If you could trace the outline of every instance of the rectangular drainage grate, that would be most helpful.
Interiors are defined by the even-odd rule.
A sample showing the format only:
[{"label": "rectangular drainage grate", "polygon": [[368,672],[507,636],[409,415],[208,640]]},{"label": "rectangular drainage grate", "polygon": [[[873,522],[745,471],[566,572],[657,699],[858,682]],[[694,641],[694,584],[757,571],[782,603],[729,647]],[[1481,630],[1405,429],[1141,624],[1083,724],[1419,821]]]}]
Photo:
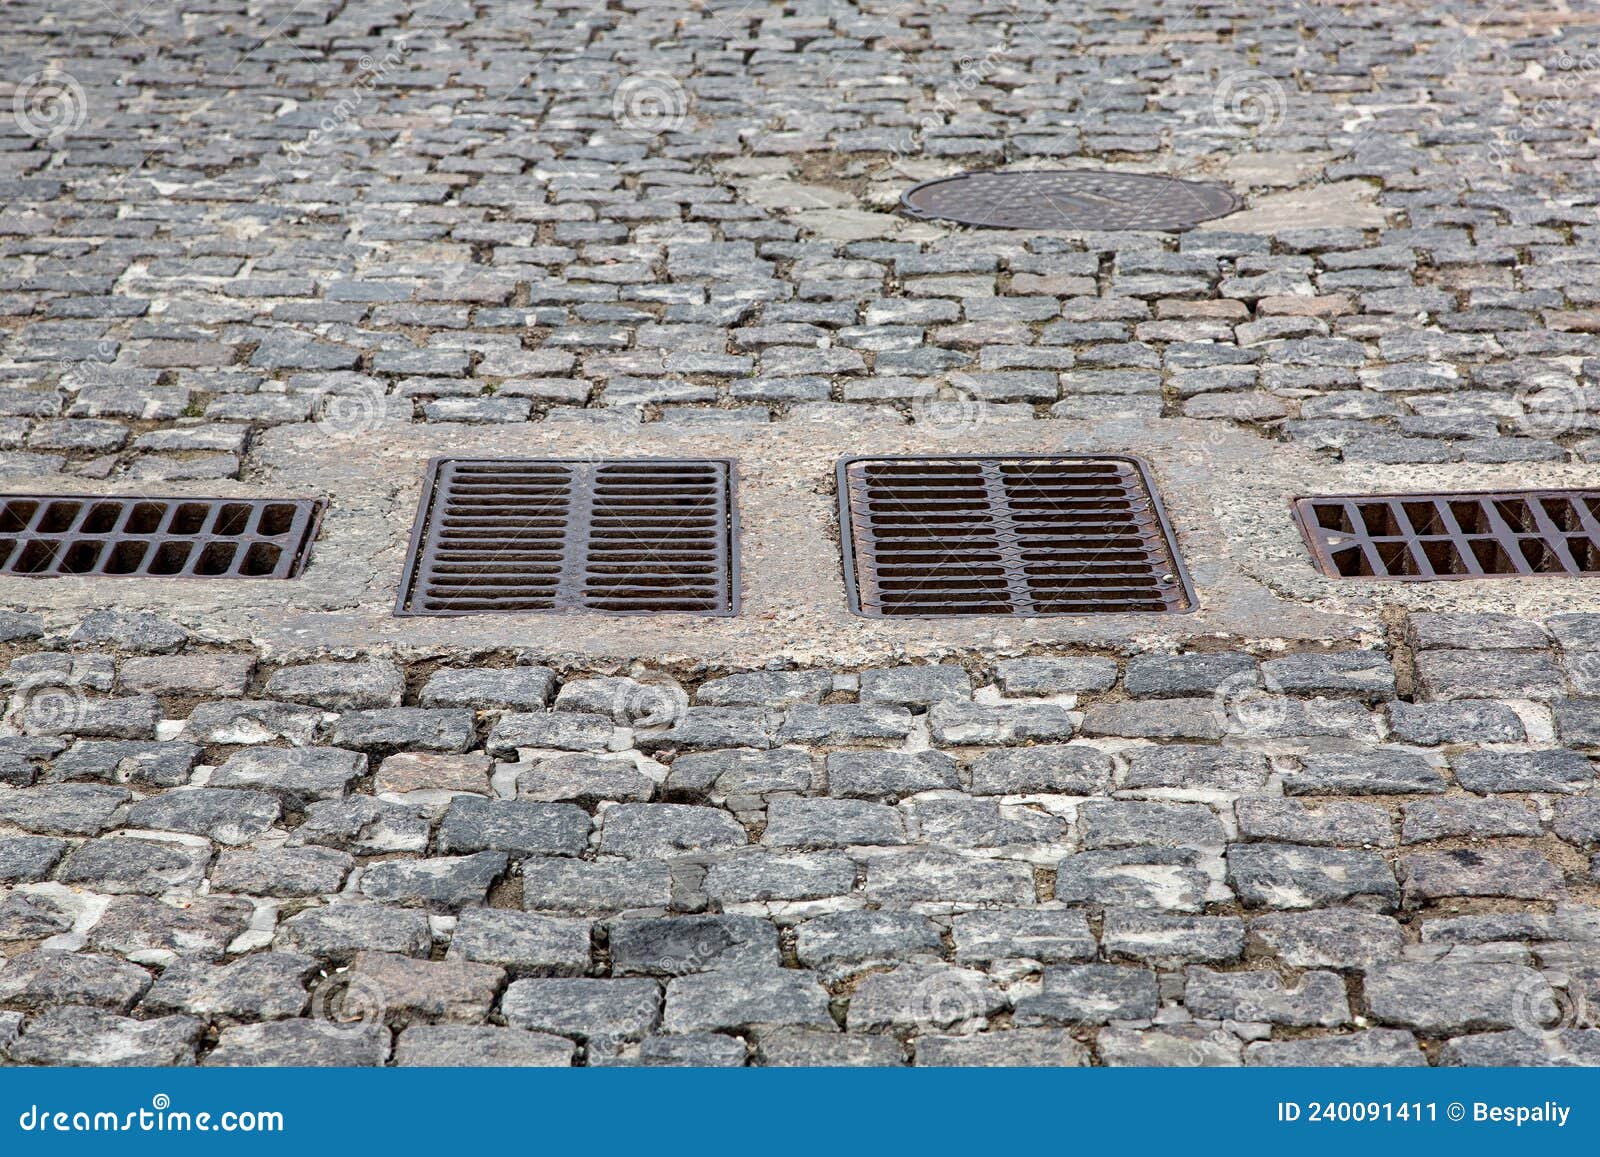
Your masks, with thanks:
[{"label": "rectangular drainage grate", "polygon": [[1600,490],[1541,490],[1525,491],[1304,497],[1293,501],[1293,512],[1321,572],[1331,577],[1366,577],[1408,580],[1439,580],[1525,575],[1600,575]]},{"label": "rectangular drainage grate", "polygon": [[117,577],[293,578],[302,570],[324,506],[316,500],[40,495],[0,495],[0,573],[44,577],[91,575]]},{"label": "rectangular drainage grate", "polygon": [[419,508],[396,610],[398,616],[586,610],[621,614],[680,613],[731,615],[737,612],[738,581],[732,460],[720,459],[560,460],[440,458],[432,461]]},{"label": "rectangular drainage grate", "polygon": [[1131,612],[1181,612],[1194,609],[1195,599],[1145,462],[1132,456],[848,457],[837,468],[846,581],[853,611],[867,616],[1068,615]]}]

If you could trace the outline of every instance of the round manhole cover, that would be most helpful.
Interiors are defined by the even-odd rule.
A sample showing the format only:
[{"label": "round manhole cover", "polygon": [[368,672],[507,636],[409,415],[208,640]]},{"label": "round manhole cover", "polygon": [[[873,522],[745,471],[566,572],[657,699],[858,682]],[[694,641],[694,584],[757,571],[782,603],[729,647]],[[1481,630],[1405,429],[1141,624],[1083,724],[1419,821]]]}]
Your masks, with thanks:
[{"label": "round manhole cover", "polygon": [[1084,170],[967,173],[920,183],[902,194],[902,208],[908,215],[982,227],[1075,230],[1137,230],[1184,231],[1199,223],[1231,213],[1242,206],[1242,200],[1222,186],[1159,175]]}]

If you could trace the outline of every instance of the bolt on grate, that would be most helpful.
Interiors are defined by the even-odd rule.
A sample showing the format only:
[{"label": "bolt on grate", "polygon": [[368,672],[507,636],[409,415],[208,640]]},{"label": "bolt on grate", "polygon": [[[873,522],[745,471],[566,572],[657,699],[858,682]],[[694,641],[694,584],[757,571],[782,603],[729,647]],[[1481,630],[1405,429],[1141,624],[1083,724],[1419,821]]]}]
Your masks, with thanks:
[{"label": "bolt on grate", "polygon": [[1146,464],[1133,456],[950,456],[846,458],[837,467],[845,575],[853,612],[868,616],[1069,615],[1133,612],[1181,612],[1195,609],[1195,598]]},{"label": "bolt on grate", "polygon": [[303,569],[325,505],[317,500],[181,498],[51,495],[0,495],[0,573],[41,577],[83,576],[125,577],[293,578]]},{"label": "bolt on grate", "polygon": [[902,194],[901,209],[911,217],[940,219],[976,227],[1069,230],[1146,230],[1180,232],[1243,207],[1243,200],[1222,186],[1159,175],[1086,170],[1049,170],[965,173],[920,183]]},{"label": "bolt on grate", "polygon": [[679,613],[730,615],[737,613],[737,531],[731,459],[556,460],[443,458],[432,461],[419,508],[395,614],[400,615],[449,615],[586,610],[622,614]]},{"label": "bolt on grate", "polygon": [[1600,575],[1600,490],[1539,490],[1523,491],[1304,497],[1293,500],[1292,511],[1321,572],[1331,577],[1441,580],[1524,575]]}]

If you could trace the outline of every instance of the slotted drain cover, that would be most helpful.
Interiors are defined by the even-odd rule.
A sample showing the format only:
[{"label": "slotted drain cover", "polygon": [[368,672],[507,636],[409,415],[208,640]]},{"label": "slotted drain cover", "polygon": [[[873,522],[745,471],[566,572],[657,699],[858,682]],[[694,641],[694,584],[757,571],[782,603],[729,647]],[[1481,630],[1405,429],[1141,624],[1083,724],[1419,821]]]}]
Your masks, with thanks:
[{"label": "slotted drain cover", "polygon": [[867,616],[1056,615],[1190,611],[1196,603],[1145,462],[1132,456],[850,457],[839,464],[840,523],[845,535],[844,562],[852,610]]},{"label": "slotted drain cover", "polygon": [[902,195],[902,208],[908,215],[982,227],[1071,230],[1136,230],[1181,231],[1242,208],[1243,200],[1221,186],[1158,175],[1086,170],[969,172],[917,184]]},{"label": "slotted drain cover", "polygon": [[432,461],[419,508],[396,615],[437,615],[586,610],[625,614],[674,613],[729,615],[737,612],[737,552],[731,459],[564,460],[443,458]]},{"label": "slotted drain cover", "polygon": [[316,500],[179,498],[50,495],[0,495],[0,573],[44,577],[81,576],[129,577],[292,578],[301,572],[324,505]]},{"label": "slotted drain cover", "polygon": [[1439,580],[1525,575],[1600,575],[1600,491],[1575,489],[1524,491],[1306,497],[1294,500],[1293,513],[1321,571],[1331,577],[1366,577],[1411,580]]}]

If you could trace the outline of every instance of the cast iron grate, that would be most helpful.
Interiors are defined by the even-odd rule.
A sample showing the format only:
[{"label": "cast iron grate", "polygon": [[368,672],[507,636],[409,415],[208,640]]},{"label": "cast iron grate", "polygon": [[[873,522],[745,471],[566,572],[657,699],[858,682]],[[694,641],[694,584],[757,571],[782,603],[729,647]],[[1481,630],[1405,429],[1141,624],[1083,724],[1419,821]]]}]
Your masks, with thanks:
[{"label": "cast iron grate", "polygon": [[80,576],[125,577],[291,578],[301,573],[324,506],[316,500],[40,495],[0,495],[0,573],[44,577]]},{"label": "cast iron grate", "polygon": [[1365,577],[1410,580],[1441,580],[1524,575],[1600,575],[1600,490],[1540,490],[1523,491],[1306,497],[1294,500],[1293,512],[1321,572],[1331,577]]},{"label": "cast iron grate", "polygon": [[1180,232],[1241,208],[1243,201],[1224,187],[1159,175],[1085,170],[966,173],[920,183],[902,194],[902,211],[917,218],[935,218],[978,227],[1072,230],[1148,230]]},{"label": "cast iron grate", "polygon": [[854,612],[868,616],[1067,615],[1131,612],[1181,612],[1194,609],[1194,596],[1145,462],[1130,456],[849,457],[838,465],[846,583]]},{"label": "cast iron grate", "polygon": [[728,616],[737,612],[737,532],[731,459],[564,460],[443,458],[432,461],[419,508],[396,615],[446,615],[587,610],[622,614],[681,613]]}]

